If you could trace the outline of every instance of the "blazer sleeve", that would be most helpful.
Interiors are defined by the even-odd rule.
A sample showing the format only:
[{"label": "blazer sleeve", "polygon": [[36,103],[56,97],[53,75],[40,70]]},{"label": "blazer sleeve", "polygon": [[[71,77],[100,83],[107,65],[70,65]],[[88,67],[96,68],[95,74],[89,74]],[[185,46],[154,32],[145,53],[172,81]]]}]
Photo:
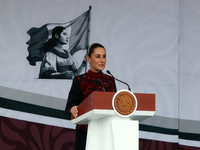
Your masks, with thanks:
[{"label": "blazer sleeve", "polygon": [[73,80],[71,88],[69,92],[67,101],[65,111],[67,114],[68,116],[69,114],[71,117],[71,112],[70,111],[72,107],[76,105],[77,107],[81,102],[80,98],[81,96],[80,84],[77,78],[76,76]]}]

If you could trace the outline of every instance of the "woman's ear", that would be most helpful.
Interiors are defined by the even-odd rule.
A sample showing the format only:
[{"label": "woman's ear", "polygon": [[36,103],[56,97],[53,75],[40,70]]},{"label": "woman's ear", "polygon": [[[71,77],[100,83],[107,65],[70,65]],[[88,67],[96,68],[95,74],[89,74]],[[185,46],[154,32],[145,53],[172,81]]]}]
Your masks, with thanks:
[{"label": "woman's ear", "polygon": [[56,34],[55,33],[55,38],[58,39],[60,37]]},{"label": "woman's ear", "polygon": [[91,60],[89,56],[87,54],[86,58],[89,63],[91,62]]}]

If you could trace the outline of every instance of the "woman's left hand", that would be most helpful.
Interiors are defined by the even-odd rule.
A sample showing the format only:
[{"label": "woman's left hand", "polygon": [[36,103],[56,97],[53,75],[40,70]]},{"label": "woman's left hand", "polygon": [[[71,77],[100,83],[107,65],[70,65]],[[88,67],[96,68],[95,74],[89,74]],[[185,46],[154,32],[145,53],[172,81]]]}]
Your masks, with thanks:
[{"label": "woman's left hand", "polygon": [[74,74],[73,75],[73,71],[66,71],[64,72],[65,78],[69,79],[72,78],[73,78]]}]

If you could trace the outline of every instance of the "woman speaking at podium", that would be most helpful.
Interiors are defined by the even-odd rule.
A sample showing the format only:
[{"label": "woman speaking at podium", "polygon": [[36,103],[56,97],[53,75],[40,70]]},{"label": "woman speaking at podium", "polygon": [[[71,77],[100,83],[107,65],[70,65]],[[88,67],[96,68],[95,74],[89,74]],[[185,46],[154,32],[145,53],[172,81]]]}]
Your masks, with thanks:
[{"label": "woman speaking at podium", "polygon": [[[81,103],[83,101],[94,91],[116,92],[116,87],[115,83],[114,78],[110,76],[103,73],[102,70],[105,68],[106,64],[106,52],[105,47],[98,43],[94,43],[88,49],[86,58],[90,65],[90,68],[87,73],[77,76],[73,79],[73,81],[68,97],[68,99],[65,110],[68,115],[73,115],[74,117],[78,117],[78,110],[77,108]],[[76,128],[75,149],[76,150],[85,150],[87,133],[87,125],[77,125]]]}]

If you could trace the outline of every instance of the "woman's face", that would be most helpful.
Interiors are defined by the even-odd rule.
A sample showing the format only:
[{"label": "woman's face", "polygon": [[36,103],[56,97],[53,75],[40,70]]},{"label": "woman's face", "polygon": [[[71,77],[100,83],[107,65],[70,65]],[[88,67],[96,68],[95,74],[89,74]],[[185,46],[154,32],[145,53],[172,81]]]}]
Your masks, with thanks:
[{"label": "woman's face", "polygon": [[101,47],[97,47],[96,49],[95,47],[93,54],[92,52],[91,57],[88,56],[86,57],[88,62],[90,63],[90,70],[97,73],[100,71],[101,71],[105,68],[106,64],[106,53],[105,49]]},{"label": "woman's face", "polygon": [[67,32],[65,29],[60,33],[60,37],[58,39],[61,44],[67,44],[68,42],[68,38],[69,40]]}]

